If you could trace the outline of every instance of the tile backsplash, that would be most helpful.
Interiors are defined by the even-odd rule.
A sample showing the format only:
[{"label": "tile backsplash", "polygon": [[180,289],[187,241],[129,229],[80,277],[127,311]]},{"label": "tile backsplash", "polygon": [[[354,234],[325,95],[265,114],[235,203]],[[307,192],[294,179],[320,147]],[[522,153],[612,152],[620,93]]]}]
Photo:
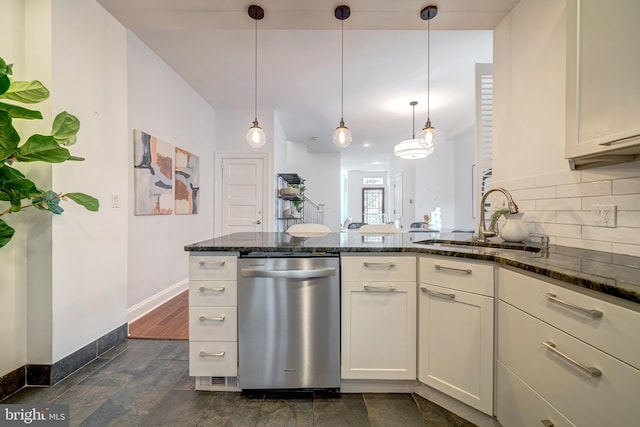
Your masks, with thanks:
[{"label": "tile backsplash", "polygon": [[[496,174],[493,186],[503,187],[509,190],[528,224],[531,233],[539,233],[548,235],[552,244],[637,256],[640,256],[640,160],[619,165],[574,171],[569,171],[510,180],[500,180]],[[591,217],[591,205],[617,205],[616,228],[594,226]],[[502,198],[498,194],[493,203],[500,206]]]}]

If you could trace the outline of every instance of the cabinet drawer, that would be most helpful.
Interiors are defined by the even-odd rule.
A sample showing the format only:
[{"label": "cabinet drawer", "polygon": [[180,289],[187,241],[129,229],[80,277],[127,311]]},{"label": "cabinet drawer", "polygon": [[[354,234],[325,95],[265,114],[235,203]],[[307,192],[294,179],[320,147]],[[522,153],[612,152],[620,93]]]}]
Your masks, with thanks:
[{"label": "cabinet drawer", "polygon": [[501,425],[505,427],[542,427],[544,419],[551,422],[554,427],[574,427],[576,426],[554,408],[538,394],[524,383],[501,363],[497,363],[497,418]]},{"label": "cabinet drawer", "polygon": [[494,296],[494,266],[465,261],[456,261],[444,258],[421,257],[419,261],[419,282],[426,283],[453,289],[457,289],[481,295]]},{"label": "cabinet drawer", "polygon": [[189,260],[189,276],[190,280],[236,280],[237,276],[237,257],[233,256],[190,255]]},{"label": "cabinet drawer", "polygon": [[228,281],[189,281],[189,306],[237,306],[237,282],[230,280]]},{"label": "cabinet drawer", "polygon": [[189,307],[189,337],[190,341],[237,341],[237,311],[236,307]]},{"label": "cabinet drawer", "polygon": [[[625,308],[572,290],[505,269],[500,269],[499,278],[499,298],[570,334],[635,367],[640,369],[640,341],[637,336],[640,329],[640,313]],[[588,313],[549,298],[548,293],[573,305],[602,312],[602,317],[593,317]]]},{"label": "cabinet drawer", "polygon": [[189,376],[237,376],[237,342],[189,342]]},{"label": "cabinet drawer", "polygon": [[413,256],[383,256],[361,257],[352,257],[348,256],[341,259],[342,281],[415,281],[416,279],[416,258]]},{"label": "cabinet drawer", "polygon": [[[640,406],[635,398],[640,388],[640,371],[557,329],[501,301],[498,306],[499,331],[498,359],[508,368],[577,426],[636,426],[640,417]],[[589,368],[596,368],[601,371],[601,376],[590,374],[581,369],[564,357],[549,349],[543,343],[551,344],[559,352]]]}]

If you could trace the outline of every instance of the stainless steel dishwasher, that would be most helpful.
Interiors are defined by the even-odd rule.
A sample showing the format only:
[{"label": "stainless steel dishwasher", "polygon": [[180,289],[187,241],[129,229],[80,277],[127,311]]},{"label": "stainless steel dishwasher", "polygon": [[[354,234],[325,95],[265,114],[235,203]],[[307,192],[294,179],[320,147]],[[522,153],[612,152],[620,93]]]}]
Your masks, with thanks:
[{"label": "stainless steel dishwasher", "polygon": [[340,385],[340,287],[339,256],[314,256],[310,254],[289,254],[274,254],[250,254],[238,261],[238,378],[241,389],[338,389]]}]

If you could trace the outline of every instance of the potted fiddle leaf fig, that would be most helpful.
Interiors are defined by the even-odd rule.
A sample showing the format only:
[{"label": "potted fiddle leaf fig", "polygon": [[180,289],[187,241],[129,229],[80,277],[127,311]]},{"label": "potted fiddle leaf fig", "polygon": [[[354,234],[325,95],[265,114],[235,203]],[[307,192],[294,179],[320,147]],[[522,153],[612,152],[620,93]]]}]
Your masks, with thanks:
[{"label": "potted fiddle leaf fig", "polygon": [[[64,193],[41,189],[28,177],[14,166],[21,162],[36,162],[59,163],[67,161],[83,161],[83,158],[72,156],[66,147],[75,144],[80,122],[76,117],[66,112],[59,113],[54,119],[50,135],[33,134],[24,140],[13,125],[13,119],[35,120],[43,118],[41,112],[21,106],[42,102],[49,97],[49,90],[39,81],[12,81],[12,65],[7,63],[0,56],[0,162],[0,217],[17,213],[31,207],[60,215],[64,210],[60,205],[61,200],[71,200],[83,206],[90,211],[98,211],[100,202],[95,198],[83,193]],[[0,218],[0,248],[8,244],[16,231]]]}]

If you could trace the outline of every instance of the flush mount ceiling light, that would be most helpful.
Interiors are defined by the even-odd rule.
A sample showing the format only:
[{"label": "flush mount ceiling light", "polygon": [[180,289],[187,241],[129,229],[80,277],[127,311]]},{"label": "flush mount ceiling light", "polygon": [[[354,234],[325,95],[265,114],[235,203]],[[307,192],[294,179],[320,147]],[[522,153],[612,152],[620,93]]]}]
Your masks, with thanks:
[{"label": "flush mount ceiling light", "polygon": [[248,14],[255,22],[255,58],[254,56],[255,64],[254,87],[254,107],[255,117],[251,127],[248,132],[246,138],[249,145],[253,148],[259,148],[265,145],[266,141],[266,135],[259,125],[257,117],[257,64],[258,52],[257,43],[258,39],[257,34],[257,22],[264,18],[264,11],[262,7],[255,5],[251,5],[248,9]]},{"label": "flush mount ceiling light", "polygon": [[436,130],[431,124],[429,115],[430,111],[430,20],[434,18],[437,14],[438,10],[437,6],[432,5],[426,7],[422,10],[420,15],[422,20],[426,20],[428,24],[427,39],[427,121],[421,133],[420,139],[425,149],[433,151],[434,143],[438,135]]},{"label": "flush mount ceiling light", "polygon": [[403,159],[418,159],[426,157],[433,152],[433,145],[429,148],[425,148],[422,139],[415,139],[415,106],[419,103],[416,101],[411,101],[410,104],[413,109],[413,117],[412,138],[401,142],[394,147],[394,154]]},{"label": "flush mount ceiling light", "polygon": [[344,148],[348,147],[352,140],[352,136],[350,130],[345,126],[343,118],[344,83],[344,22],[350,15],[350,7],[342,5],[335,8],[335,17],[341,21],[341,97],[341,117],[340,122],[333,135],[333,143],[340,148]]}]

